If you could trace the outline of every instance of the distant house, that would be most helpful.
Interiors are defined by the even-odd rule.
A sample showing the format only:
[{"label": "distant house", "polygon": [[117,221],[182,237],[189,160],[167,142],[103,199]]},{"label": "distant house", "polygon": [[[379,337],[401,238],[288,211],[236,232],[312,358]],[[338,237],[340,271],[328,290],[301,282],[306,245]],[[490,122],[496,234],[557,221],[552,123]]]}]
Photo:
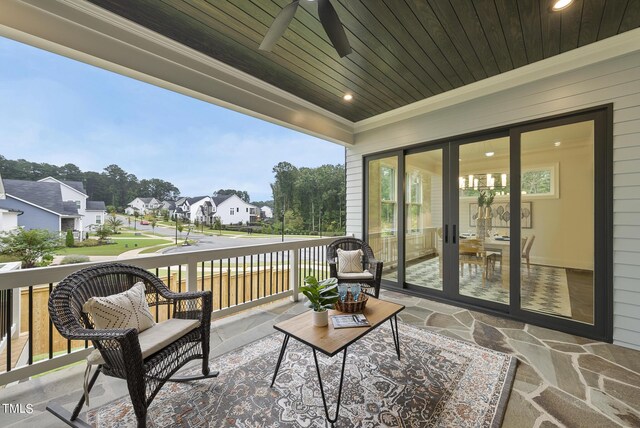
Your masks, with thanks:
[{"label": "distant house", "polygon": [[160,208],[161,204],[157,199],[153,198],[146,198],[136,197],[134,200],[127,204],[127,208],[124,210],[126,214],[130,215],[134,215],[136,212],[140,215],[145,215],[150,213]]},{"label": "distant house", "polygon": [[103,224],[106,217],[106,207],[104,201],[93,201],[89,200],[83,183],[79,181],[73,181],[59,180],[52,177],[43,178],[38,182],[57,183],[60,187],[62,199],[68,206],[70,211],[72,208],[71,201],[77,209],[78,213],[81,217],[81,222],[80,227],[76,230],[89,231],[93,226]]},{"label": "distant house", "polygon": [[255,206],[244,201],[236,195],[220,195],[212,197],[216,208],[215,216],[218,216],[221,220],[222,224],[226,225],[231,224],[247,223],[256,221],[259,211],[258,207]]},{"label": "distant house", "polygon": [[23,213],[18,210],[9,208],[4,206],[3,203],[6,197],[2,180],[0,178],[0,232],[7,232],[14,229],[18,228],[18,221],[17,217]]},{"label": "distant house", "polygon": [[198,197],[188,198],[189,208],[189,218],[191,223],[195,223],[196,219],[199,223],[212,224],[213,218],[216,211],[212,197],[208,196],[196,196]]},{"label": "distant house", "polygon": [[161,211],[165,210],[168,212],[169,218],[173,219],[175,214],[176,206],[176,201],[167,200],[162,202],[161,201],[160,209]]},{"label": "distant house", "polygon": [[260,208],[261,216],[262,218],[266,218],[270,219],[273,218],[273,211],[271,208],[271,207],[264,205],[266,206],[264,206]]},{"label": "distant house", "polygon": [[86,201],[86,206],[84,222],[89,225],[100,225],[104,224],[106,216],[106,207],[104,201]]},{"label": "distant house", "polygon": [[18,228],[18,216],[22,214],[22,212],[18,210],[4,208],[2,205],[2,201],[0,199],[0,232],[7,232]]},{"label": "distant house", "polygon": [[199,223],[212,224],[213,219],[216,209],[213,200],[210,196],[197,196],[195,197],[182,197],[175,202],[175,215],[182,220],[194,223],[198,221]]},{"label": "distant house", "polygon": [[175,201],[174,219],[175,218],[182,220],[190,219],[190,205],[188,197],[182,197]]},{"label": "distant house", "polygon": [[[88,201],[82,182],[66,182],[49,177],[38,181],[33,181],[2,179],[3,198],[1,202],[2,209],[11,212],[23,212],[17,218],[18,226],[28,229],[45,229],[55,233],[62,233],[68,230],[74,231],[75,239],[82,239],[84,231],[88,230],[98,216],[103,219],[106,214],[104,210],[100,211],[100,206],[104,207],[104,202]],[[88,215],[87,204],[90,209]],[[3,213],[3,223],[5,214]]]}]

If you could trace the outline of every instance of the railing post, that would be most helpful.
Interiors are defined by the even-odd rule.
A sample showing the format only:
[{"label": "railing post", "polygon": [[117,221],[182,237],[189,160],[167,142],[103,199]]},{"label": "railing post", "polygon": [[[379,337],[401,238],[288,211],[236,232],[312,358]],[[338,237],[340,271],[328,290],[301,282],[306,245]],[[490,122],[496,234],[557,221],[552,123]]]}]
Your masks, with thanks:
[{"label": "railing post", "polygon": [[293,249],[289,251],[289,282],[292,286],[293,293],[291,297],[293,302],[297,302],[299,299],[299,250]]},{"label": "railing post", "polygon": [[187,291],[197,291],[197,261],[187,261]]}]

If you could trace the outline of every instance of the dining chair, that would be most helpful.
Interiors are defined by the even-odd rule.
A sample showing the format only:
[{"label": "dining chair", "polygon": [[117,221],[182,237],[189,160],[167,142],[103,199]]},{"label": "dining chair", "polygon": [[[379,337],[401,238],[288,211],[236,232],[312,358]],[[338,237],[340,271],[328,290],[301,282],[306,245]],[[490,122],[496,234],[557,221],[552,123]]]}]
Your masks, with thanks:
[{"label": "dining chair", "polygon": [[530,251],[535,239],[535,235],[531,235],[527,240],[523,242],[522,247],[523,248],[521,257],[526,260],[527,269],[528,275],[530,272]]},{"label": "dining chair", "polygon": [[484,249],[482,243],[476,239],[465,239],[459,241],[459,254],[460,272],[463,277],[464,275],[464,266],[466,263],[469,267],[469,276],[472,272],[471,267],[474,264],[476,273],[479,265],[481,269],[482,279],[482,287],[485,287],[487,276],[489,272],[487,268],[487,261]]}]

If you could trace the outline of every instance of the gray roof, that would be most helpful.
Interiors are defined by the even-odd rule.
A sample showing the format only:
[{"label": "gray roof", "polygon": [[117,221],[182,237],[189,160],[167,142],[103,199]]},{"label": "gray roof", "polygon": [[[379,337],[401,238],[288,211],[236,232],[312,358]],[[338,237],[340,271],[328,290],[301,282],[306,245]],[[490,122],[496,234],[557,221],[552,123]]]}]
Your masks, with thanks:
[{"label": "gray roof", "polygon": [[[70,215],[64,209],[60,187],[59,183],[47,182],[38,182],[21,180],[3,179],[6,194],[26,201],[32,204],[49,210],[62,215]],[[77,208],[74,213],[77,215]]]},{"label": "gray roof", "polygon": [[167,209],[175,209],[176,203],[175,205],[175,201],[166,200],[168,201],[163,201],[163,207]]},{"label": "gray roof", "polygon": [[216,205],[218,205],[232,196],[234,195],[217,195],[213,197],[213,200]]},{"label": "gray roof", "polygon": [[189,198],[185,197],[182,197],[178,199],[175,203],[176,206],[181,205],[186,201],[188,201]]},{"label": "gray roof", "polygon": [[139,197],[141,198],[137,198],[139,199],[146,204],[148,204],[155,198],[150,197],[146,198]]},{"label": "gray roof", "polygon": [[74,216],[79,217],[77,206],[75,201],[63,201],[63,206],[64,212],[62,213],[66,216]]},{"label": "gray roof", "polygon": [[208,198],[208,196],[195,196],[197,197],[193,197],[187,198],[187,199],[190,205],[203,199]]},{"label": "gray roof", "polygon": [[106,207],[104,201],[93,201],[87,200],[86,203],[86,210],[97,211],[105,211]]},{"label": "gray roof", "polygon": [[86,194],[86,191],[82,182],[78,181],[71,181],[61,180],[61,182],[81,192],[81,193]]}]

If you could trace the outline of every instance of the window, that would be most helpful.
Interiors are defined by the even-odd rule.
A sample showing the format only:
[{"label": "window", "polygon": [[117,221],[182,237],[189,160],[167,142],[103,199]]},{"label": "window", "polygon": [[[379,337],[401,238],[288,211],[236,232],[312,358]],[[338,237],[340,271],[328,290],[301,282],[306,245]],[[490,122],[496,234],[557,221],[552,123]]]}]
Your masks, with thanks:
[{"label": "window", "polygon": [[81,207],[81,201],[77,200],[78,201],[75,201],[76,206],[79,210]]},{"label": "window", "polygon": [[102,219],[100,215],[96,215],[95,224],[100,225],[102,223]]},{"label": "window", "polygon": [[249,212],[249,208],[246,208],[246,212],[248,213]]},{"label": "window", "polygon": [[230,215],[234,215],[234,208],[230,208]]},{"label": "window", "polygon": [[422,203],[422,176],[418,173],[409,173],[406,177],[406,193],[407,219],[407,231],[410,233],[417,233],[421,231],[422,227],[421,223]]},{"label": "window", "polygon": [[381,212],[381,223],[383,235],[395,235],[396,231],[396,173],[395,169],[389,166],[381,165],[380,170],[380,182]]}]

